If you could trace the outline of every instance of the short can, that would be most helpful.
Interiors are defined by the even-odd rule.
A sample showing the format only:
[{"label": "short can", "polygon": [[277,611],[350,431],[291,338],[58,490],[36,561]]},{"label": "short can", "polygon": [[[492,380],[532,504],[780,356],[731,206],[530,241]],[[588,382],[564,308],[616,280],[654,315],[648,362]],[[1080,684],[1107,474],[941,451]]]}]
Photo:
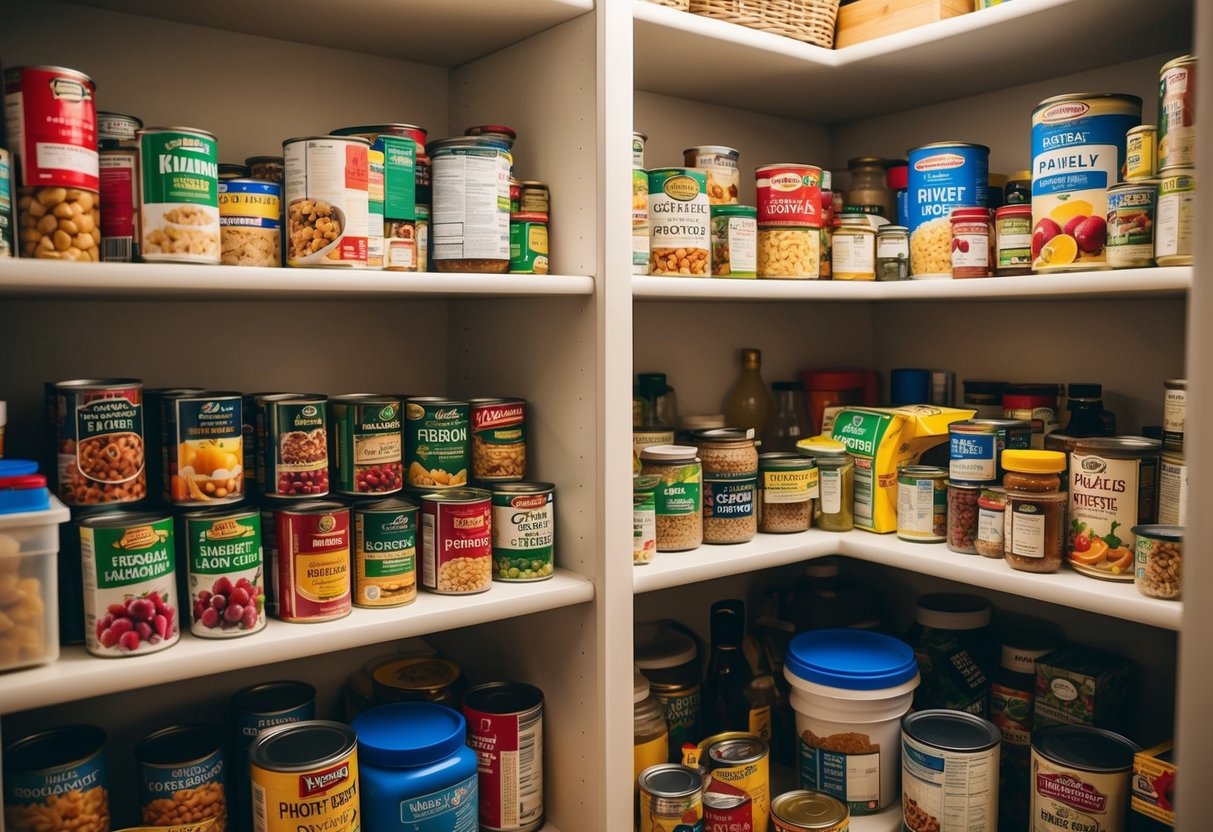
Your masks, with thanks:
[{"label": "short can", "polygon": [[1160,443],[1156,440],[1134,437],[1095,437],[1080,439],[1069,459],[1069,560],[1072,568],[1088,576],[1125,582],[1134,580],[1134,536],[1132,529],[1139,524],[1152,523],[1156,519]]},{"label": "short can", "polygon": [[945,542],[947,530],[947,502],[946,498],[947,470],[933,466],[910,465],[900,468],[897,477],[897,536],[903,540],[926,543]]},{"label": "short can", "polygon": [[110,832],[109,784],[104,747],[106,736],[102,729],[87,725],[69,725],[30,735],[8,745],[3,752],[3,800],[5,829],[9,832],[45,832],[70,829],[76,832]]},{"label": "short can", "polygon": [[499,136],[479,135],[433,141],[427,147],[433,163],[433,196],[431,226],[432,259],[438,272],[472,272],[505,273],[510,267],[510,243],[509,179],[513,161],[509,142]]},{"label": "short can", "polygon": [[1032,215],[1031,206],[1027,204],[1013,204],[999,207],[995,213],[995,254],[993,262],[995,276],[1006,276],[1030,274],[1032,264]]},{"label": "short can", "polygon": [[904,828],[914,832],[997,832],[1001,731],[994,723],[969,713],[950,710],[923,710],[908,715],[902,719],[902,795]]},{"label": "short can", "polygon": [[379,394],[361,393],[336,396],[328,399],[328,418],[332,440],[329,463],[331,477],[330,490],[335,494],[358,496],[399,492],[403,487],[403,452],[401,402],[397,397]]},{"label": "short can", "polygon": [[218,727],[206,725],[184,725],[165,728],[148,735],[135,747],[135,755],[138,762],[141,816],[142,824],[156,827],[198,822],[214,818],[213,832],[225,832],[228,822],[228,812],[225,788],[226,780],[222,732]]},{"label": "short can", "polygon": [[1160,459],[1159,474],[1158,523],[1183,526],[1187,520],[1188,486],[1188,467],[1182,453],[1164,451]]},{"label": "short can", "polygon": [[634,167],[632,175],[632,274],[648,275],[650,266],[650,225],[648,209],[648,174],[642,167]]},{"label": "short can", "polygon": [[373,669],[371,676],[374,700],[379,704],[409,701],[431,702],[458,709],[467,686],[460,667],[449,660],[424,656],[414,656],[384,662]]},{"label": "short can", "polygon": [[257,437],[259,445],[259,480],[262,496],[275,499],[311,499],[329,494],[328,425],[326,415],[326,398],[320,394],[275,393],[262,395],[257,400]]},{"label": "short can", "polygon": [[727,732],[709,737],[700,743],[700,762],[708,768],[711,778],[733,786],[745,792],[753,801],[753,829],[758,830],[767,829],[770,816],[770,779],[769,747],[766,741],[756,735],[743,732]]},{"label": "short can", "polygon": [[830,795],[808,790],[797,790],[780,794],[771,801],[771,832],[848,832],[850,825],[850,811],[848,806]]},{"label": "short can", "polygon": [[492,530],[493,580],[513,582],[532,582],[550,579],[554,573],[554,533],[555,527],[554,484],[545,482],[496,483],[492,487]]},{"label": "short can", "polygon": [[950,216],[951,226],[951,277],[956,278],[989,277],[992,271],[991,253],[994,237],[989,208],[980,207],[959,207],[952,209]]},{"label": "short can", "polygon": [[221,260],[220,222],[218,196],[218,154],[216,137],[209,132],[187,127],[153,127],[138,131],[140,150],[140,208],[139,221],[140,235],[139,254],[144,261],[218,264]]},{"label": "short can", "polygon": [[992,483],[1000,481],[1005,472],[1001,466],[1002,451],[1006,449],[1028,449],[1031,444],[1032,433],[1030,423],[1026,421],[1003,419],[973,419],[950,423],[949,427],[949,475],[953,480],[977,483]]},{"label": "short can", "polygon": [[477,755],[479,776],[478,793],[480,829],[492,832],[532,832],[542,826],[544,817],[543,725],[544,699],[542,691],[531,685],[512,682],[494,682],[471,687],[463,697],[462,711],[467,723],[467,743]]},{"label": "short can", "polygon": [[1157,149],[1158,128],[1154,125],[1143,124],[1130,129],[1126,136],[1126,153],[1124,179],[1127,183],[1153,179],[1157,177],[1158,170]]},{"label": "short can", "polygon": [[284,195],[286,222],[285,233],[286,265],[299,267],[367,268],[369,240],[369,140],[361,137],[320,136],[289,139],[283,143],[285,171]]},{"label": "short can", "polygon": [[550,270],[550,248],[548,228],[548,215],[537,213],[514,213],[510,219],[510,251],[509,274],[548,274]]},{"label": "short can", "polygon": [[418,529],[418,505],[409,499],[387,499],[373,502],[359,502],[351,508],[354,526],[353,547],[353,604],[362,607],[387,607],[407,604],[416,600],[417,588],[416,556]]},{"label": "short can", "polygon": [[787,226],[765,225],[760,223],[758,233],[757,272],[759,278],[790,279],[818,279],[821,274],[821,254],[822,236],[819,229],[801,226]]},{"label": "short can", "polygon": [[[139,165],[140,153],[136,147],[121,146],[103,147],[99,152],[99,200],[106,208],[100,217],[100,258],[102,262],[134,262],[138,255]],[[91,231],[89,221],[85,221],[82,214],[76,225],[79,230],[82,224]]]},{"label": "short can", "polygon": [[654,275],[705,277],[710,275],[710,205],[706,190],[706,173],[690,168],[662,168],[648,171],[647,204],[650,232],[649,274]]},{"label": "short can", "polygon": [[1184,528],[1176,525],[1147,524],[1134,527],[1135,545],[1135,582],[1139,591],[1146,596],[1178,601],[1181,595]]},{"label": "short can", "polygon": [[639,796],[640,832],[677,832],[688,829],[701,829],[704,815],[704,781],[699,771],[693,767],[671,763],[664,763],[646,768],[638,779]]},{"label": "short can", "polygon": [[264,629],[266,622],[265,597],[266,579],[261,530],[261,512],[255,509],[226,508],[186,514],[181,519],[184,535],[188,593],[187,601],[191,610],[191,633],[202,638],[224,638],[250,635]]},{"label": "short can", "polygon": [[711,206],[711,253],[712,275],[722,277],[753,278],[757,276],[757,232],[756,209],[749,206],[723,204]]},{"label": "short can", "polygon": [[445,491],[427,493],[422,496],[421,532],[422,548],[422,584],[429,590],[439,594],[471,594],[490,590],[492,582],[492,509],[490,492],[472,488],[453,488]]},{"label": "short can", "polygon": [[161,438],[165,465],[163,485],[164,502],[174,506],[206,506],[237,502],[244,498],[243,401],[239,392],[201,391],[195,392],[168,393],[159,399]]},{"label": "short can", "polygon": [[0,258],[15,257],[14,239],[12,158],[10,151],[0,147]]},{"label": "short can", "polygon": [[282,186],[276,182],[247,178],[240,178],[221,182],[218,187],[218,197],[220,224],[221,263],[225,265],[276,267],[281,265],[281,206]]},{"label": "short can", "polygon": [[350,508],[335,501],[316,501],[278,508],[274,511],[276,555],[274,596],[277,603],[277,618],[294,623],[314,623],[342,618],[350,614],[352,598],[350,567],[351,541]]},{"label": "short can", "polygon": [[645,133],[634,131],[632,135],[632,163],[634,168],[643,168],[645,147],[648,137]]},{"label": "short can", "polygon": [[1154,254],[1157,265],[1162,266],[1192,265],[1196,228],[1196,177],[1192,170],[1172,170],[1166,172],[1159,180],[1154,243]]},{"label": "short can", "polygon": [[759,167],[755,170],[757,200],[758,222],[760,226],[798,227],[819,229],[825,224],[821,198],[822,170],[819,166],[795,163],[779,163]]},{"label": "short can", "polygon": [[737,204],[739,200],[740,174],[738,168],[740,153],[737,149],[723,146],[700,146],[684,149],[684,166],[705,172],[706,180],[706,189],[710,205]]},{"label": "short can", "polygon": [[52,402],[56,441],[58,480],[58,496],[70,506],[139,502],[147,496],[147,483],[142,382],[137,379],[84,379],[58,382],[53,387]]},{"label": "short can", "polygon": [[1133,742],[1113,732],[1085,725],[1065,725],[1036,731],[1032,734],[1030,820],[1032,832],[1058,832],[1075,829],[1070,820],[1080,816],[1089,829],[1123,832],[1126,828],[1134,755],[1139,749]]},{"label": "short can", "polygon": [[907,198],[909,217],[904,223],[910,230],[910,268],[913,275],[950,275],[952,270],[952,230],[950,216],[953,208],[985,205],[987,201],[989,147],[966,142],[946,141],[926,145],[908,150],[908,175]]},{"label": "short can", "polygon": [[407,486],[417,489],[437,489],[463,486],[467,484],[470,465],[469,435],[471,428],[470,406],[468,401],[430,397],[410,397],[405,402],[404,444]]},{"label": "short can", "polygon": [[248,750],[252,784],[254,829],[258,832],[298,832],[300,819],[306,819],[309,828],[323,829],[327,832],[357,832],[362,827],[360,810],[356,733],[348,725],[324,720],[308,720],[269,728],[258,735]]},{"label": "short can", "polygon": [[633,564],[638,565],[650,563],[657,552],[656,529],[656,491],[662,479],[657,476],[635,476],[633,480]]},{"label": "short can", "polygon": [[83,578],[86,646],[91,654],[104,657],[116,657],[154,653],[172,646],[178,641],[175,556],[173,521],[169,515],[115,512],[84,517],[78,520]]},{"label": "short can", "polygon": [[784,533],[806,531],[811,527],[815,501],[819,494],[819,475],[815,458],[799,453],[766,453],[759,456],[756,504],[758,519],[758,531],[764,533]]},{"label": "short can", "polygon": [[1163,444],[1166,449],[1182,452],[1184,448],[1185,435],[1187,379],[1169,379],[1164,382]]},{"label": "short can", "polygon": [[236,819],[234,825],[237,830],[253,829],[253,809],[248,750],[260,733],[270,728],[314,719],[316,690],[311,684],[299,681],[277,681],[259,684],[238,691],[232,698],[232,742],[234,771],[229,779],[233,786],[230,816]]},{"label": "short can", "polygon": [[1159,183],[1154,180],[1142,180],[1109,186],[1107,193],[1107,232],[1106,253],[1108,264],[1113,268],[1143,268],[1152,266],[1154,262],[1155,209]]},{"label": "short can", "polygon": [[551,216],[551,206],[550,189],[546,183],[536,180],[520,180],[519,213],[541,214]]},{"label": "short can", "polygon": [[481,482],[510,482],[525,479],[527,469],[527,402],[519,398],[477,398],[470,401],[472,479]]},{"label": "short can", "polygon": [[1186,55],[1164,63],[1160,71],[1158,102],[1158,166],[1160,171],[1168,171],[1172,169],[1189,169],[1195,167],[1197,143],[1197,132],[1195,112],[1197,60],[1194,56]]}]

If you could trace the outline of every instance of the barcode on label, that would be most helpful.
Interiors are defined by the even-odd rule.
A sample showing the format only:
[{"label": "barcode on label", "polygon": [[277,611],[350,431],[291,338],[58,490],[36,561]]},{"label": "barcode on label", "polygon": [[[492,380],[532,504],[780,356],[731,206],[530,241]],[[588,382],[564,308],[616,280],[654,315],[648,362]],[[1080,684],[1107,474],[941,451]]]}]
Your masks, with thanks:
[{"label": "barcode on label", "polygon": [[422,585],[432,589],[437,587],[437,579],[435,533],[435,517],[430,514],[422,514]]},{"label": "barcode on label", "polygon": [[254,782],[252,785],[253,797],[253,808],[254,832],[267,832],[267,828],[268,824],[267,820],[266,789],[262,786]]},{"label": "barcode on label", "polygon": [[[517,806],[518,816],[515,822],[519,825],[529,824],[540,817],[543,811],[542,708],[537,708],[528,715],[521,715],[519,721],[519,739],[518,764],[519,776],[517,780],[518,793],[514,802],[503,801],[503,807]],[[512,779],[503,778],[503,782],[510,783]]]},{"label": "barcode on label", "polygon": [[101,253],[103,262],[132,262],[133,238],[129,237],[108,237],[102,239]]}]

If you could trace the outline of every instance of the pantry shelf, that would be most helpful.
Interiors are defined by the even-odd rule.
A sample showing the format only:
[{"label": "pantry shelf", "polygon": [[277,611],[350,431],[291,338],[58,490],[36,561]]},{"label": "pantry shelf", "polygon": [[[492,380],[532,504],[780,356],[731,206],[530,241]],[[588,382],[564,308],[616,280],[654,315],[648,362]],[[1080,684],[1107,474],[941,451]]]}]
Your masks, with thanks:
[{"label": "pantry shelf", "polygon": [[[646,0],[633,0],[636,89],[828,124],[960,98],[1170,51],[1191,49],[1192,0],[1155,0],[1150,7],[1151,27],[1125,25],[1141,11],[1137,0],[1018,0],[836,50],[809,45],[791,39],[660,6]],[[1014,60],[991,60],[992,56],[1013,55]]]},{"label": "pantry shelf", "polygon": [[241,640],[200,639],[183,632],[180,643],[169,649],[133,660],[97,658],[88,654],[83,647],[66,647],[58,661],[48,666],[6,674],[0,687],[0,714],[74,701],[131,689],[141,689],[163,683],[201,677],[305,657],[312,657],[352,648],[536,613],[589,602],[595,594],[591,580],[559,568],[550,580],[539,583],[495,583],[489,592],[468,596],[446,596],[422,592],[412,605],[393,610],[355,608],[349,617],[336,621],[307,625],[270,620],[264,632]]},{"label": "pantry shelf", "polygon": [[83,264],[25,259],[0,259],[0,297],[93,298],[185,299],[206,298],[302,300],[424,298],[514,297],[593,294],[594,281],[589,276],[426,273],[406,273],[366,270],[286,269],[178,264],[107,263]]}]

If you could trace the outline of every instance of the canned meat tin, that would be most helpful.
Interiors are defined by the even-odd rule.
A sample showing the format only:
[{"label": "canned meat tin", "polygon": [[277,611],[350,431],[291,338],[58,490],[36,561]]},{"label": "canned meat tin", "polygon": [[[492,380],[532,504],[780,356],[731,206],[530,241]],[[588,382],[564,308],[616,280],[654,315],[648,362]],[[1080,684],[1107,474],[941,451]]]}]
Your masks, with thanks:
[{"label": "canned meat tin", "polygon": [[902,782],[904,827],[912,832],[997,832],[1001,730],[991,722],[967,713],[948,710],[926,710],[907,715],[902,722]]},{"label": "canned meat tin", "polygon": [[1160,171],[1194,168],[1197,143],[1195,105],[1196,57],[1186,55],[1167,62],[1160,70],[1158,105],[1158,165]]},{"label": "canned meat tin", "polygon": [[141,818],[145,825],[158,827],[200,822],[214,817],[213,832],[225,832],[228,820],[225,786],[224,753],[221,730],[217,727],[202,725],[169,727],[155,732],[140,742],[134,751],[139,767]]},{"label": "canned meat tin", "polygon": [[318,136],[290,139],[283,143],[285,163],[286,261],[288,266],[309,267],[366,268],[368,256],[369,210],[369,140],[358,137]]},{"label": "canned meat tin", "polygon": [[436,271],[505,273],[509,268],[510,250],[509,178],[513,160],[506,140],[485,135],[446,139],[431,142],[427,149],[432,159],[433,173],[433,202],[430,233],[432,257]]},{"label": "canned meat tin", "polygon": [[253,829],[253,811],[248,750],[260,733],[275,726],[291,724],[315,719],[315,688],[304,682],[294,681],[266,682],[241,690],[232,697],[233,727],[234,770],[230,778],[234,786],[232,806],[229,815],[235,819],[234,828],[241,831]]},{"label": "canned meat tin", "polygon": [[72,829],[76,832],[110,832],[109,787],[104,748],[106,736],[100,728],[84,725],[60,727],[26,737],[9,745],[3,753],[3,797],[5,829],[9,832],[43,832]]},{"label": "canned meat tin", "polygon": [[434,397],[413,397],[407,399],[405,405],[404,443],[408,485],[413,488],[434,489],[464,486],[468,483],[469,456],[470,411],[468,402]]},{"label": "canned meat tin", "polygon": [[55,383],[53,394],[53,419],[56,429],[58,480],[58,495],[68,506],[82,506],[106,503],[128,503],[143,500],[147,493],[142,382],[137,379],[83,379]]},{"label": "canned meat tin", "polygon": [[351,610],[350,548],[350,509],[336,501],[317,501],[279,509],[274,512],[275,527],[274,544],[276,548],[274,571],[276,580],[275,595],[279,618],[284,621],[300,623],[320,622],[345,617]]},{"label": "canned meat tin", "polygon": [[214,134],[188,127],[155,127],[138,130],[140,150],[140,256],[144,261],[219,264],[221,255],[218,192],[218,163],[217,142]]},{"label": "canned meat tin", "polygon": [[327,495],[329,490],[328,430],[326,416],[326,398],[320,394],[279,393],[258,397],[257,436],[260,446],[260,466],[259,479],[263,496],[272,498],[307,499]]},{"label": "canned meat tin", "polygon": [[550,579],[554,572],[554,529],[555,525],[554,484],[545,482],[497,483],[492,488],[493,579],[510,582],[532,582]]},{"label": "canned meat tin", "polygon": [[354,581],[354,605],[362,607],[387,607],[408,604],[416,599],[417,589],[416,557],[418,526],[418,505],[410,500],[389,499],[373,502],[358,502],[352,509],[354,526],[353,557]]},{"label": "canned meat tin", "polygon": [[266,584],[260,510],[235,508],[188,513],[182,519],[188,575],[188,600],[191,611],[191,634],[205,638],[225,638],[249,635],[262,630],[266,623],[265,596]]},{"label": "canned meat tin", "polygon": [[334,493],[354,496],[395,493],[403,488],[401,403],[398,398],[376,394],[349,394],[330,398],[328,402],[329,419],[331,426],[332,444],[330,464],[333,474],[331,489]]},{"label": "canned meat tin", "polygon": [[469,594],[487,591],[492,584],[492,512],[490,492],[471,488],[458,488],[422,495],[421,531],[422,549],[422,583],[428,589],[439,594]]},{"label": "canned meat tin", "polygon": [[704,812],[703,798],[704,782],[700,772],[695,768],[679,764],[667,763],[652,766],[644,770],[638,779],[640,816],[640,832],[678,832],[701,829]]},{"label": "canned meat tin", "polygon": [[1192,265],[1195,238],[1196,180],[1192,170],[1173,170],[1165,173],[1159,181],[1154,244],[1155,260],[1159,266]]},{"label": "canned meat tin", "polygon": [[846,804],[826,794],[807,790],[799,790],[781,794],[773,799],[771,807],[772,832],[848,832],[850,812]]},{"label": "canned meat tin", "polygon": [[253,798],[254,828],[258,832],[298,832],[301,821],[310,829],[322,829],[326,832],[358,832],[361,828],[360,795],[357,758],[357,738],[352,728],[337,722],[310,720],[271,728],[261,733],[254,741],[249,751]]},{"label": "canned meat tin", "polygon": [[166,466],[164,474],[164,499],[169,505],[202,506],[237,502],[244,498],[243,402],[241,394],[236,392],[202,391],[165,394],[160,402],[161,437]]},{"label": "canned meat tin", "polygon": [[950,216],[953,208],[985,205],[987,201],[989,147],[966,142],[949,141],[925,145],[908,151],[908,177],[907,198],[910,216],[902,224],[908,226],[910,238],[910,267],[912,275],[952,275],[952,234]]},{"label": "canned meat tin", "polygon": [[472,475],[477,482],[494,481],[508,482],[522,480],[526,475],[527,429],[527,404],[525,400],[514,398],[480,398],[470,400]]},{"label": "canned meat tin", "polygon": [[647,171],[647,209],[650,230],[649,275],[710,276],[710,205],[706,190],[706,173],[687,168],[661,168]]},{"label": "canned meat tin", "polygon": [[237,265],[275,267],[281,265],[281,184],[249,178],[238,178],[221,182],[218,187],[221,234],[221,262],[225,265]]},{"label": "canned meat tin", "polygon": [[765,741],[756,735],[743,732],[727,732],[707,738],[700,745],[701,752],[700,761],[707,765],[712,778],[742,790],[753,800],[753,821],[755,830],[765,830],[769,824],[770,808],[769,748]]},{"label": "canned meat tin", "polygon": [[467,724],[467,743],[476,753],[479,771],[478,794],[480,829],[495,832],[531,832],[540,828],[544,819],[543,727],[544,700],[542,691],[531,685],[507,682],[494,682],[473,687],[464,695],[462,708]]},{"label": "canned meat tin", "polygon": [[14,232],[12,160],[10,152],[4,148],[0,148],[0,258],[14,256]]},{"label": "canned meat tin", "polygon": [[1107,241],[1106,252],[1108,264],[1114,268],[1126,268],[1149,267],[1154,263],[1154,242],[1155,210],[1159,183],[1153,179],[1110,186],[1107,191]]},{"label": "canned meat tin", "polygon": [[1077,829],[1074,821],[1078,820],[1088,829],[1112,832],[1125,832],[1128,811],[1133,758],[1139,747],[1125,738],[1110,731],[1083,725],[1066,725],[1033,732],[1031,759],[1031,802],[1030,829],[1034,832],[1058,832]]}]

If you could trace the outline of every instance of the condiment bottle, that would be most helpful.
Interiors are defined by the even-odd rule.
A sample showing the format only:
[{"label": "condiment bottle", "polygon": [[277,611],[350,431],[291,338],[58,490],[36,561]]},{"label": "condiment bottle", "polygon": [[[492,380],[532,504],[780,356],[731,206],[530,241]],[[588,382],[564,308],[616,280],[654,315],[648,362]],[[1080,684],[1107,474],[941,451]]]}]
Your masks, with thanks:
[{"label": "condiment bottle", "polygon": [[887,220],[891,220],[890,197],[886,179],[885,160],[879,157],[865,156],[853,158],[848,161],[848,170],[850,174],[850,186],[846,193],[844,212],[849,212],[879,215]]},{"label": "condiment bottle", "polygon": [[667,382],[666,373],[640,373],[638,377],[637,394],[642,406],[640,427],[672,426],[678,424],[677,402],[674,390]]},{"label": "condiment bottle", "polygon": [[819,476],[819,497],[815,511],[815,522],[818,527],[827,531],[842,532],[854,529],[854,463],[844,444],[825,436],[816,436],[797,443],[797,450],[816,458]]},{"label": "condiment bottle", "polygon": [[1069,383],[1067,391],[1067,401],[1066,408],[1070,416],[1064,430],[1067,435],[1079,438],[1115,435],[1115,416],[1104,409],[1102,399],[1102,386],[1094,383]]},{"label": "condiment bottle", "polygon": [[711,607],[710,620],[711,650],[708,668],[705,677],[701,711],[704,736],[727,731],[741,731],[756,732],[765,726],[769,737],[770,717],[769,705],[751,705],[746,692],[753,675],[743,650],[745,619],[744,602],[735,598],[716,602]]},{"label": "condiment bottle", "polygon": [[1006,472],[1003,483],[1006,491],[1005,528],[1004,548],[1006,561],[1012,568],[1032,572],[1053,572],[1059,569],[1063,560],[1065,535],[1066,495],[1061,490],[1060,472],[1066,468],[1066,456],[1059,451],[1009,450],[1002,451],[1002,464]]},{"label": "condiment bottle", "polygon": [[811,435],[805,400],[805,393],[802,383],[798,381],[781,381],[772,383],[774,394],[774,413],[769,423],[765,434],[766,438],[763,448],[764,452],[793,452],[798,441]]},{"label": "condiment bottle", "polygon": [[634,671],[634,781],[647,767],[669,762],[669,731],[662,704],[651,692],[650,683],[637,667]]},{"label": "condiment bottle", "polygon": [[762,442],[772,408],[771,397],[760,373],[761,357],[760,350],[752,348],[741,349],[741,372],[726,394],[723,403],[723,408],[726,422],[729,427],[754,430],[756,440]]},{"label": "condiment bottle", "polygon": [[1033,449],[1043,449],[1045,437],[1060,427],[1057,418],[1059,385],[1051,384],[1029,383],[1031,384],[1009,384],[1004,388],[1003,397],[1004,418],[1030,422],[1032,432],[1031,444]]}]

